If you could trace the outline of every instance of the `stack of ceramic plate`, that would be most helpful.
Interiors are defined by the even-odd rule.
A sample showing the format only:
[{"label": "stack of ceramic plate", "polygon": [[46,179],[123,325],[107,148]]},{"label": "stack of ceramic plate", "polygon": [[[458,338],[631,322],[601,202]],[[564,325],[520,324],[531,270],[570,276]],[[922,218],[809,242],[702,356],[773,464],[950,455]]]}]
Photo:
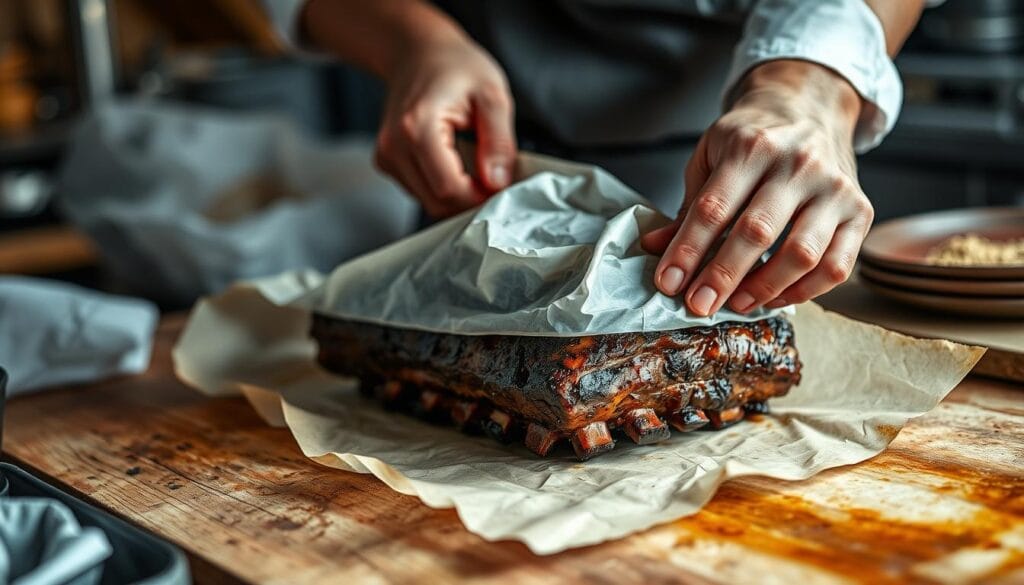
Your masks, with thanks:
[{"label": "stack of ceramic plate", "polygon": [[896,301],[938,312],[974,316],[1024,318],[1024,264],[981,266],[938,265],[927,261],[929,253],[948,239],[957,235],[974,234],[996,241],[1003,241],[1024,238],[1024,208],[977,208],[929,213],[891,221],[876,226],[866,238],[861,252],[860,279],[875,292]]}]

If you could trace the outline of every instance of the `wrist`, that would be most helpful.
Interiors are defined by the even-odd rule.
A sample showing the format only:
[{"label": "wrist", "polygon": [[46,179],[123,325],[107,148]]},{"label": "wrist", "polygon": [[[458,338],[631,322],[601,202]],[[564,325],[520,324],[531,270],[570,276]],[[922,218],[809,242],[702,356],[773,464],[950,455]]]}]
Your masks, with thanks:
[{"label": "wrist", "polygon": [[862,98],[846,79],[831,69],[813,62],[798,60],[775,60],[760,64],[749,71],[737,85],[733,107],[767,99],[793,110],[804,116],[810,115],[819,121],[849,135],[851,142],[863,105]]}]

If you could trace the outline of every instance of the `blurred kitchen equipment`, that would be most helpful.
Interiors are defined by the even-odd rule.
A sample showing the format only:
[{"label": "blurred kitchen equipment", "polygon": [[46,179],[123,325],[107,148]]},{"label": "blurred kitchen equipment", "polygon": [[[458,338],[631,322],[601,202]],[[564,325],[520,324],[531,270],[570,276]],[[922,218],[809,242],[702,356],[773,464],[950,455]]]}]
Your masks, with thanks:
[{"label": "blurred kitchen equipment", "polygon": [[1016,50],[1024,45],[1024,3],[1019,0],[946,0],[943,4],[924,13],[919,24],[922,35],[938,48],[995,53]]},{"label": "blurred kitchen equipment", "polygon": [[112,41],[113,27],[112,3],[108,0],[72,0],[69,4],[73,24],[72,29],[76,47],[76,56],[81,87],[81,99],[85,105],[94,105],[113,98],[116,88],[116,64]]},{"label": "blurred kitchen equipment", "polygon": [[142,81],[159,89],[163,97],[236,111],[261,111],[282,114],[298,122],[308,133],[322,136],[327,135],[334,125],[331,120],[332,112],[339,104],[333,102],[329,89],[326,64],[321,61],[279,57],[273,58],[262,57],[240,49],[223,49],[215,51],[180,52],[169,57],[145,75]]},{"label": "blurred kitchen equipment", "polygon": [[[7,374],[4,368],[0,366],[0,452],[2,452],[4,420],[4,413],[6,401],[6,394]],[[1,468],[0,470],[0,497],[7,496],[9,489],[9,481]]]},{"label": "blurred kitchen equipment", "polygon": [[17,169],[0,172],[0,218],[24,217],[35,215],[43,211],[50,200],[52,192],[52,181],[46,173],[38,169]]}]

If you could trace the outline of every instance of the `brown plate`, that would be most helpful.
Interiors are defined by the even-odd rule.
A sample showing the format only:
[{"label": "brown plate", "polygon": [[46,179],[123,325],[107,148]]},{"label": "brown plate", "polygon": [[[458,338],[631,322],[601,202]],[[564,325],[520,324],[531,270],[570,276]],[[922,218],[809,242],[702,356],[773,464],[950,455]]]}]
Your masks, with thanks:
[{"label": "brown plate", "polygon": [[1024,298],[1024,280],[976,280],[940,278],[900,273],[866,264],[862,262],[859,266],[859,272],[865,277],[882,284],[897,288],[909,289],[913,292],[936,293],[948,293],[956,295],[965,295],[989,297],[1019,297]]},{"label": "brown plate", "polygon": [[940,294],[929,294],[891,287],[862,276],[861,281],[872,290],[883,296],[902,303],[941,313],[983,317],[1024,318],[1024,298],[992,298],[968,296],[944,296]]},{"label": "brown plate", "polygon": [[861,260],[876,267],[920,275],[949,278],[1019,280],[1024,280],[1024,265],[971,267],[930,265],[925,261],[929,251],[947,239],[958,234],[974,233],[991,239],[1000,240],[1024,238],[1024,208],[1003,207],[962,209],[922,214],[885,222],[874,227],[865,239],[861,253]]}]

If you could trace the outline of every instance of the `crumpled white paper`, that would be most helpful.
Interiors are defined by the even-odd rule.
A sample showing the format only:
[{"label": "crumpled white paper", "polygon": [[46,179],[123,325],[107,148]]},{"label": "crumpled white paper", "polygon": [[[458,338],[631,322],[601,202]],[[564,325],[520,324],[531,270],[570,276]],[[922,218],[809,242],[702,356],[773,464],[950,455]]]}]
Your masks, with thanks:
[{"label": "crumpled white paper", "polygon": [[540,336],[564,336],[665,330],[730,321],[757,321],[781,311],[760,309],[743,316],[726,309],[706,318],[688,313],[681,297],[666,297],[653,286],[653,275],[659,259],[641,250],[638,236],[671,221],[640,196],[602,169],[534,155],[520,156],[515,175],[525,178],[477,208],[335,268],[325,284],[305,302],[316,311],[338,317],[405,328],[464,334],[506,334]]},{"label": "crumpled white paper", "polygon": [[[636,196],[602,171],[567,166],[561,172],[534,174],[478,209],[338,268],[325,283],[316,273],[300,272],[235,287],[198,305],[174,352],[176,372],[183,381],[212,395],[242,391],[269,423],[288,425],[306,456],[338,469],[373,474],[397,491],[417,496],[432,507],[454,507],[468,529],[488,539],[516,539],[541,555],[616,538],[696,512],[728,477],[757,474],[795,481],[829,468],[854,463],[880,453],[908,419],[932,409],[967,372],[984,351],[943,341],[920,341],[827,313],[815,305],[802,305],[792,316],[804,369],[803,382],[786,397],[771,401],[776,415],[718,432],[675,433],[669,441],[648,447],[624,444],[594,460],[579,464],[565,448],[542,460],[518,445],[505,446],[387,411],[357,394],[354,383],[328,374],[315,364],[316,345],[308,336],[311,311],[414,328],[467,333],[527,333],[533,335],[574,335],[675,328],[738,318],[725,312],[709,320],[692,318],[672,299],[662,297],[649,286],[654,258],[643,256],[634,242],[642,229],[659,218]],[[551,218],[541,223],[522,210]]]}]

